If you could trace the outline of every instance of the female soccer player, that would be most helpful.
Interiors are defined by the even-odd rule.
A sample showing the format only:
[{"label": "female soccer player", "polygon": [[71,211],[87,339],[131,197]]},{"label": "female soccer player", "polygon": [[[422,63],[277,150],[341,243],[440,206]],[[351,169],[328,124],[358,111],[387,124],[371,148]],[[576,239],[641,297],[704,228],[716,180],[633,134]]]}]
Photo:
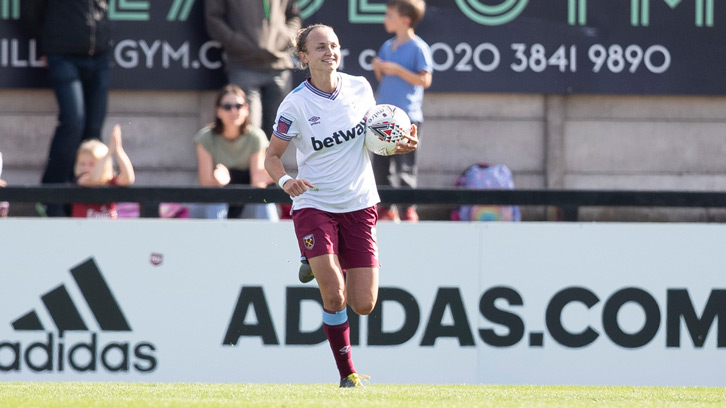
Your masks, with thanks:
[{"label": "female soccer player", "polygon": [[[308,68],[311,76],[290,93],[280,105],[264,165],[270,175],[293,200],[292,215],[296,234],[302,255],[307,258],[319,286],[323,302],[323,325],[340,374],[340,387],[359,387],[367,376],[358,375],[353,367],[346,304],[359,314],[366,315],[372,311],[377,301],[379,268],[376,232],[378,194],[368,152],[364,146],[365,112],[376,104],[372,89],[366,78],[352,76],[337,71],[341,60],[340,44],[334,30],[328,26],[317,24],[301,29],[296,38],[296,51],[303,69]],[[298,178],[293,178],[286,173],[281,158],[291,140],[297,147]],[[396,146],[396,154],[409,153],[417,148],[416,128],[412,127],[410,134]]]}]

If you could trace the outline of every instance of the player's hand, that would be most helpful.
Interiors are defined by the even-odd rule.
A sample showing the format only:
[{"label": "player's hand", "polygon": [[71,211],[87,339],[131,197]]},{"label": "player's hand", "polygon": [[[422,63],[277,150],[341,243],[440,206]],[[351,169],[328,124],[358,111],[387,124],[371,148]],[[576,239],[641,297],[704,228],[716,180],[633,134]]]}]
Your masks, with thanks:
[{"label": "player's hand", "polygon": [[419,144],[419,140],[417,137],[417,126],[414,124],[412,124],[409,134],[403,134],[403,139],[397,142],[394,154],[404,154],[409,153],[417,149]]},{"label": "player's hand", "polygon": [[315,187],[312,183],[307,180],[303,179],[296,179],[294,178],[289,180],[283,185],[283,189],[286,193],[292,197],[298,196],[304,193],[310,189],[315,189]]}]

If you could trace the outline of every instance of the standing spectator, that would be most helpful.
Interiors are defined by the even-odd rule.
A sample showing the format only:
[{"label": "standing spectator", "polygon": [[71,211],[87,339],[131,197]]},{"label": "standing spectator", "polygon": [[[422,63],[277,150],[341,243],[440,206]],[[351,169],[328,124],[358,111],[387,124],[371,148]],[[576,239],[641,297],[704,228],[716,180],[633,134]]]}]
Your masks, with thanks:
[{"label": "standing spectator", "polygon": [[[346,304],[359,314],[369,314],[376,304],[378,295],[379,269],[376,229],[378,194],[368,152],[365,147],[363,133],[365,112],[376,104],[372,89],[367,79],[338,72],[342,56],[338,37],[330,26],[315,24],[300,31],[296,43],[301,65],[309,69],[310,77],[287,96],[279,107],[275,129],[265,160],[265,168],[281,188],[292,197],[293,221],[301,255],[306,258],[319,287],[323,304],[323,326],[340,375],[340,387],[358,387],[366,377],[359,375],[353,367],[349,326]],[[292,141],[297,149],[297,179],[287,174],[281,158]],[[409,136],[397,143],[395,154],[412,152],[417,146],[416,129],[413,125]],[[337,134],[347,134],[353,137],[331,137]]]},{"label": "standing spectator", "polygon": [[[76,184],[87,187],[92,187],[108,185],[129,186],[135,182],[135,173],[131,162],[123,147],[122,142],[121,128],[118,124],[114,126],[110,145],[107,146],[97,139],[90,139],[82,143],[78,150],[75,168]],[[72,216],[76,218],[107,218],[114,219],[118,218],[116,203],[73,203],[72,208]],[[114,159],[118,166],[119,172],[116,176],[114,172]]]},{"label": "standing spectator", "polygon": [[[215,100],[215,119],[213,123],[199,131],[194,139],[197,153],[199,182],[202,186],[213,187],[222,187],[227,185],[244,184],[264,189],[273,181],[264,169],[265,153],[269,143],[265,134],[261,129],[250,124],[249,107],[243,90],[235,85],[227,85],[219,91]],[[277,219],[276,205],[272,204],[248,204],[244,206],[229,206],[226,218],[242,218],[243,208],[254,208],[260,210],[257,218]],[[270,211],[267,216],[263,216],[266,209]],[[212,218],[225,218],[222,216],[216,216]],[[208,207],[215,208],[214,204]]]},{"label": "standing spectator", "polygon": [[[395,37],[388,40],[382,45],[377,56],[373,61],[374,72],[379,84],[377,91],[377,104],[391,104],[404,110],[419,130],[418,135],[420,139],[420,127],[423,120],[422,105],[424,90],[431,86],[433,69],[431,52],[427,43],[414,33],[414,28],[423,18],[425,11],[425,0],[388,0],[384,21],[384,26],[387,33],[394,33]],[[416,188],[418,170],[415,150],[407,154],[391,156],[383,156],[373,155],[373,168],[378,185],[390,185],[396,187]],[[419,218],[414,206],[408,205],[398,209],[398,215],[391,207],[379,206],[379,216],[381,220],[395,220],[397,216],[404,221],[417,222]]]},{"label": "standing spectator", "polygon": [[[73,181],[74,161],[77,149],[84,140],[101,138],[101,133],[107,110],[107,101],[111,78],[108,53],[111,47],[110,25],[107,19],[108,5],[106,0],[21,0],[22,18],[31,35],[39,41],[42,58],[47,62],[49,82],[55,94],[59,108],[58,121],[50,146],[42,183],[67,183]],[[49,216],[68,216],[67,209],[60,205],[48,205],[46,211]]]},{"label": "standing spectator", "polygon": [[247,96],[252,124],[262,129],[269,139],[278,106],[291,88],[293,63],[289,51],[294,37],[301,25],[299,8],[296,0],[205,0],[205,12],[207,31],[211,38],[221,43],[226,55],[227,82],[237,85],[243,89]]}]

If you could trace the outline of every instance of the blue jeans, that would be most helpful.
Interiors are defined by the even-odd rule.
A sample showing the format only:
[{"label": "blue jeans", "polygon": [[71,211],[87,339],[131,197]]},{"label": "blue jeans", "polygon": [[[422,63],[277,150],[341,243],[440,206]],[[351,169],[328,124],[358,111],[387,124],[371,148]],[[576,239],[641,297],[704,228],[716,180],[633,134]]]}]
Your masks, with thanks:
[{"label": "blue jeans", "polygon": [[[65,183],[72,182],[74,178],[74,165],[77,149],[84,140],[94,138],[101,140],[101,133],[107,110],[108,93],[111,81],[111,72],[108,55],[91,57],[56,54],[48,54],[48,78],[57,100],[59,112],[57,125],[50,146],[45,170],[41,180],[42,183]],[[48,206],[47,210],[48,216],[68,216],[67,208],[57,204]]]},{"label": "blue jeans", "polygon": [[101,139],[101,132],[106,115],[108,94],[111,80],[111,73],[108,55],[92,57],[60,55],[48,55],[48,69],[49,81],[57,100],[59,112],[57,125],[51,143],[46,168],[42,178],[42,183],[65,183],[74,181],[73,169],[77,149],[83,140],[94,138]]},{"label": "blue jeans", "polygon": [[268,72],[261,72],[243,69],[230,69],[228,73],[228,79],[229,83],[237,85],[245,91],[250,109],[250,123],[255,126],[260,127],[265,133],[269,139],[271,135],[278,108],[280,104],[285,97],[292,89],[292,75],[290,70],[275,70]]}]

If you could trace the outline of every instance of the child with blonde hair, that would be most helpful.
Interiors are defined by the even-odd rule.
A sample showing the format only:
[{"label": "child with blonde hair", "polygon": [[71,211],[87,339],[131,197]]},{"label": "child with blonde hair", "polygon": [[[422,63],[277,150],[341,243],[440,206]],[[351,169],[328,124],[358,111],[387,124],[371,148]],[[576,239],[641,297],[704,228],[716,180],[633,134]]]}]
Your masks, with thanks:
[{"label": "child with blonde hair", "polygon": [[[108,185],[129,186],[135,182],[135,173],[130,160],[123,147],[120,125],[114,125],[110,146],[106,145],[97,139],[90,139],[82,143],[78,149],[74,171],[76,183],[81,186],[92,187]],[[105,218],[114,219],[118,217],[116,203],[73,203],[72,208],[72,217],[79,218]],[[114,158],[118,166],[119,174],[114,174]]]}]

